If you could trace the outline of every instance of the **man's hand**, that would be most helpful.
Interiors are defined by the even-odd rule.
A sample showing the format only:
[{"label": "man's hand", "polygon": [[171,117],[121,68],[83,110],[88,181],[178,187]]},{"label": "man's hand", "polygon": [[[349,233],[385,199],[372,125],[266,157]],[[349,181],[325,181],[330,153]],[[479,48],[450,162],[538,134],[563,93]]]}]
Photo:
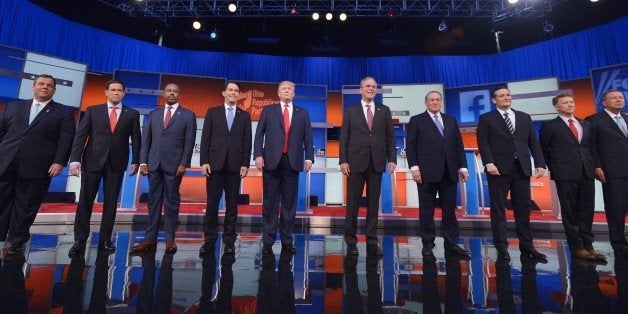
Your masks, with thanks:
[{"label": "man's hand", "polygon": [[304,169],[307,173],[308,172],[311,170],[312,166],[312,162],[310,161],[305,161],[304,164]]},{"label": "man's hand", "polygon": [[202,174],[204,175],[208,178],[211,173],[211,169],[209,164],[204,164],[201,166]]},{"label": "man's hand", "polygon": [[422,183],[422,179],[420,170],[412,170],[411,173],[412,173],[412,177],[414,181],[420,184]]},{"label": "man's hand", "polygon": [[469,175],[468,171],[460,171],[459,173],[460,179],[462,182],[466,182],[469,176]]},{"label": "man's hand", "polygon": [[139,168],[138,165],[139,164],[131,164],[129,172],[129,176],[133,176],[137,173]]},{"label": "man's hand", "polygon": [[70,175],[79,177],[81,173],[81,164],[79,163],[74,163],[76,164],[71,164],[69,169],[69,173]]},{"label": "man's hand", "polygon": [[140,174],[144,176],[146,176],[148,174],[149,170],[147,165],[143,164],[144,165],[140,165],[139,170]]},{"label": "man's hand", "polygon": [[255,158],[255,165],[258,170],[263,170],[264,166],[264,158],[262,156],[258,156],[260,157]]},{"label": "man's hand", "polygon": [[186,167],[182,165],[179,165],[177,169],[176,176],[176,177],[180,177],[184,175],[186,171]]},{"label": "man's hand", "polygon": [[601,168],[595,168],[594,170],[596,178],[602,183],[606,183],[604,170]]},{"label": "man's hand", "polygon": [[486,173],[492,175],[496,175],[496,176],[500,175],[499,171],[495,165],[491,163],[486,165],[485,170]]},{"label": "man's hand", "polygon": [[396,164],[392,162],[389,162],[387,166],[388,172],[391,174],[393,174],[396,168]]},{"label": "man's hand", "polygon": [[53,163],[50,167],[48,171],[49,176],[52,177],[58,176],[61,172],[63,168],[63,166],[62,165],[57,163]]},{"label": "man's hand", "polygon": [[350,167],[348,163],[343,163],[341,164],[340,165],[340,169],[343,175],[347,176],[347,178],[350,174]]},{"label": "man's hand", "polygon": [[536,178],[539,178],[545,175],[546,171],[545,168],[539,167],[538,166],[535,170],[535,174]]},{"label": "man's hand", "polygon": [[240,178],[243,178],[247,176],[248,172],[248,167],[246,167],[242,166],[240,169]]}]

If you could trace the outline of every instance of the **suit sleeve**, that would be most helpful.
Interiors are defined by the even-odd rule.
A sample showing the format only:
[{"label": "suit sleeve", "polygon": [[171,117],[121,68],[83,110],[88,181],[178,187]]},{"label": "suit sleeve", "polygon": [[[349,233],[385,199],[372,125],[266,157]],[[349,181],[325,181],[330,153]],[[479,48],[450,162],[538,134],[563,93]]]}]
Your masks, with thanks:
[{"label": "suit sleeve", "polygon": [[92,129],[92,119],[91,117],[93,109],[88,108],[85,113],[79,124],[74,137],[70,158],[70,162],[82,162],[82,157],[88,137],[91,133]]},{"label": "suit sleeve", "polygon": [[200,156],[200,165],[206,164],[210,164],[209,154],[209,150],[211,143],[212,122],[211,119],[211,109],[208,109],[206,113],[203,125],[202,133],[201,137]]},{"label": "suit sleeve", "polygon": [[141,145],[140,158],[140,164],[148,164],[150,148],[152,144],[152,121],[154,110],[149,115],[145,126],[143,132],[142,137],[142,141],[143,145]]},{"label": "suit sleeve", "polygon": [[417,150],[419,130],[417,116],[413,116],[410,120],[408,124],[408,128],[406,142],[406,153],[408,165],[408,169],[414,166],[418,166]]},{"label": "suit sleeve", "polygon": [[594,163],[594,168],[603,168],[599,154],[598,139],[597,141],[598,135],[598,126],[593,116],[588,116],[585,120],[590,122],[590,128],[591,132],[590,141],[589,146],[590,144],[590,152],[592,156]]},{"label": "suit sleeve", "polygon": [[132,129],[131,139],[132,143],[132,159],[131,164],[139,164],[139,158],[141,147],[141,131],[139,121],[139,112],[137,112],[134,118]]},{"label": "suit sleeve", "polygon": [[68,161],[72,148],[72,144],[75,133],[75,128],[74,109],[68,107],[64,112],[64,116],[61,121],[61,125],[60,129],[59,140],[56,153],[53,162],[62,165],[66,165]]},{"label": "suit sleeve", "polygon": [[5,115],[7,110],[7,109],[6,105],[3,111],[2,109],[0,112],[0,143],[7,132],[7,127]]},{"label": "suit sleeve", "polygon": [[459,160],[458,168],[467,168],[467,160],[465,155],[464,146],[462,139],[462,136],[457,122],[455,118],[451,117],[453,128],[455,132],[456,149],[458,156],[458,162]]},{"label": "suit sleeve", "polygon": [[241,167],[249,167],[250,163],[252,143],[252,131],[251,118],[248,113],[246,116],[243,138],[244,136],[243,148],[243,152],[242,156]]},{"label": "suit sleeve", "polygon": [[551,145],[553,133],[550,126],[549,122],[544,122],[541,127],[539,136],[539,140],[541,148],[545,161],[549,167],[551,164]]},{"label": "suit sleeve", "polygon": [[528,145],[532,154],[534,161],[535,167],[539,168],[545,168],[546,166],[541,147],[535,130],[532,121],[528,115],[527,120],[529,127]]},{"label": "suit sleeve", "polygon": [[351,115],[348,108],[344,113],[340,132],[339,151],[339,164],[348,163],[348,147],[350,139],[350,135]]},{"label": "suit sleeve", "polygon": [[262,110],[261,116],[257,126],[256,131],[254,142],[254,159],[263,155],[263,150],[264,140],[266,128],[266,120],[268,119],[267,114],[267,107],[264,107]]},{"label": "suit sleeve", "polygon": [[305,123],[304,127],[305,133],[304,139],[305,151],[305,159],[314,162],[313,141],[311,123],[308,111],[304,109],[305,115]]},{"label": "suit sleeve", "polygon": [[392,116],[389,108],[387,108],[386,127],[387,153],[388,151],[388,162],[397,163],[396,148],[395,134],[392,120]]},{"label": "suit sleeve", "polygon": [[184,166],[187,168],[191,167],[191,160],[194,148],[195,142],[197,125],[196,122],[196,118],[193,112],[188,111],[188,119],[186,125],[184,141],[184,146],[183,150],[182,159],[179,164]]},{"label": "suit sleeve", "polygon": [[482,115],[480,117],[476,133],[477,135],[478,146],[483,165],[488,165],[486,164],[494,163],[494,158],[492,154],[490,143],[490,127],[488,122],[486,116]]}]

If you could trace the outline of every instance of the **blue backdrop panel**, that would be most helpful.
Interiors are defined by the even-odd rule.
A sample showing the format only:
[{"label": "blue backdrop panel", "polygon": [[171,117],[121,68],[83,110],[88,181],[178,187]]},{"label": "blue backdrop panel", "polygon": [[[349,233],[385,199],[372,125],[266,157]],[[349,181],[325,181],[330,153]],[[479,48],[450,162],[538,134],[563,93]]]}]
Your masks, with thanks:
[{"label": "blue backdrop panel", "polygon": [[[310,177],[310,195],[318,196],[318,204],[325,204],[325,173],[312,173]],[[316,150],[322,148],[326,148],[326,129],[322,128],[313,128],[312,132],[313,134],[314,153],[316,154]],[[314,164],[313,167],[325,167],[325,165],[320,165]]]},{"label": "blue backdrop panel", "polygon": [[[148,91],[160,90],[160,82],[161,76],[160,74],[139,72],[123,71],[117,70],[114,74],[114,78],[124,83],[126,88],[137,89],[145,89],[144,93]],[[133,108],[141,108],[152,109],[156,108],[157,103],[160,96],[141,93],[131,93],[127,92],[122,103]]]},{"label": "blue backdrop panel", "polygon": [[0,101],[7,101],[17,99],[21,80],[18,74],[23,71],[25,55],[26,55],[25,51],[7,47],[0,46]]},{"label": "blue backdrop panel", "polygon": [[[596,103],[599,110],[603,108],[601,101],[602,93],[610,88],[618,89],[623,92],[625,98],[628,98],[628,63],[614,66],[594,69],[591,70],[591,79]],[[624,106],[623,111],[628,112],[628,107]]]},{"label": "blue backdrop panel", "polygon": [[491,100],[491,91],[497,87],[504,84],[497,83],[495,84],[488,84],[445,89],[445,108],[447,113],[456,117],[460,124],[477,124],[480,114],[490,111],[495,107]]}]

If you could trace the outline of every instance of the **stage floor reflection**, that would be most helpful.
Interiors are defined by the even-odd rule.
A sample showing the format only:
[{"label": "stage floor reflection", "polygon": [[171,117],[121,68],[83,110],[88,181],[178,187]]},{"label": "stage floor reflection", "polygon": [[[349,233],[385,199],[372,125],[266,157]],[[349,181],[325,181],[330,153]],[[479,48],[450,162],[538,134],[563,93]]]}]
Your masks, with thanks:
[{"label": "stage floor reflection", "polygon": [[160,242],[156,251],[129,256],[129,248],[143,240],[143,232],[117,231],[113,240],[117,247],[116,254],[106,255],[97,250],[98,234],[94,233],[84,256],[69,259],[68,251],[72,244],[72,236],[67,234],[34,233],[22,257],[7,256],[4,249],[0,287],[0,313],[7,313],[252,313],[514,313],[625,313],[628,309],[628,259],[615,257],[607,241],[595,242],[594,247],[608,257],[608,264],[597,264],[571,257],[565,240],[547,239],[535,241],[535,246],[549,258],[547,265],[520,256],[516,239],[510,241],[511,263],[498,261],[490,237],[463,237],[459,243],[471,252],[472,260],[466,261],[446,256],[439,238],[435,250],[436,260],[424,260],[421,256],[421,238],[413,235],[381,235],[380,242],[385,255],[380,258],[367,255],[363,237],[359,246],[360,256],[346,258],[342,235],[297,234],[294,238],[298,252],[294,255],[281,251],[280,242],[275,243],[274,254],[262,254],[261,236],[257,233],[239,233],[235,254],[224,254],[219,239],[214,254],[199,257],[199,249],[203,242],[202,232],[178,232],[177,237],[178,251],[174,254],[164,253],[164,243]]}]

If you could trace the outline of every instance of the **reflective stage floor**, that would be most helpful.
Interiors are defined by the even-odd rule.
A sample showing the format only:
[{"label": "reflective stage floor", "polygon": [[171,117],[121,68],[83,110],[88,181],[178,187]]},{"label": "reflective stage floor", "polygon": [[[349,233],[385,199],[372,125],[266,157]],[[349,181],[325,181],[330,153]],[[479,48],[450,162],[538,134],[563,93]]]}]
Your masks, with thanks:
[{"label": "reflective stage floor", "polygon": [[468,261],[445,257],[441,238],[437,238],[436,261],[421,258],[421,239],[415,234],[398,234],[406,231],[380,230],[380,243],[384,253],[383,259],[367,256],[363,236],[359,245],[360,255],[356,258],[345,258],[343,238],[337,230],[322,229],[316,234],[297,234],[294,238],[298,252],[294,255],[282,253],[279,241],[273,247],[275,254],[262,255],[261,234],[249,229],[240,231],[234,255],[224,254],[218,241],[215,254],[200,259],[198,251],[204,240],[200,231],[182,231],[177,234],[178,251],[173,255],[164,253],[162,238],[155,253],[129,257],[129,248],[143,239],[143,231],[118,230],[113,237],[118,250],[110,256],[97,251],[98,234],[94,232],[84,257],[69,259],[68,253],[73,241],[69,226],[36,226],[31,240],[27,245],[23,257],[7,257],[4,250],[0,280],[0,313],[275,313],[570,313],[628,313],[628,259],[615,258],[607,240],[600,240],[593,246],[608,257],[608,264],[595,264],[572,257],[561,234],[549,235],[535,241],[535,246],[548,257],[549,263],[543,264],[520,256],[516,239],[510,239],[511,263],[496,262],[496,253],[489,234],[462,237],[460,244],[471,252],[472,260]]}]

